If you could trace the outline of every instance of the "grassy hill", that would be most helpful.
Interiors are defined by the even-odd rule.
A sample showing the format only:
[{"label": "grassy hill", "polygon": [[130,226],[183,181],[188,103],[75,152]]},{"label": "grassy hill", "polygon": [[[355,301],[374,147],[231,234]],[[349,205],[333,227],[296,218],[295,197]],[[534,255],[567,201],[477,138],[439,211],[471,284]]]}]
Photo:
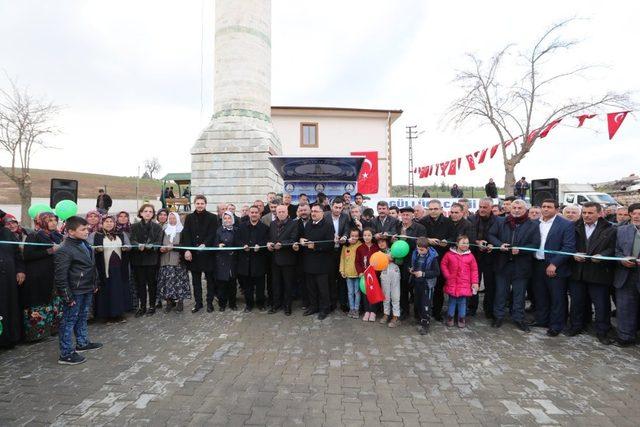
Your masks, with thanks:
[{"label": "grassy hill", "polygon": [[[135,199],[136,191],[136,177],[126,177],[86,173],[35,169],[31,169],[33,197],[49,197],[50,189],[50,182],[51,178],[72,179],[78,181],[78,198],[84,198],[97,197],[97,190],[106,186],[107,192],[113,199]],[[4,175],[0,173],[0,204],[19,204],[19,197],[17,187]],[[162,181],[153,179],[139,179],[139,198],[154,198],[160,195]]]}]

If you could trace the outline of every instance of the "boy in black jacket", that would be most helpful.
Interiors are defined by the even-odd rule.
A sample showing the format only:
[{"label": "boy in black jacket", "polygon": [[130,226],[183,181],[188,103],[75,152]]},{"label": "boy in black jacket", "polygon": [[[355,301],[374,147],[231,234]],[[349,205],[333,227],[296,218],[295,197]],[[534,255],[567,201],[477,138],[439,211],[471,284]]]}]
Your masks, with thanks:
[{"label": "boy in black jacket", "polygon": [[[58,363],[72,365],[83,363],[86,359],[77,353],[101,348],[103,344],[89,342],[87,320],[92,300],[93,294],[97,291],[94,254],[92,248],[86,241],[89,233],[86,220],[76,215],[66,220],[66,229],[68,236],[62,243],[54,255],[55,273],[55,285],[58,292],[65,302],[63,317],[60,327],[59,336],[60,355]],[[74,347],[72,336],[75,330],[77,346]]]}]

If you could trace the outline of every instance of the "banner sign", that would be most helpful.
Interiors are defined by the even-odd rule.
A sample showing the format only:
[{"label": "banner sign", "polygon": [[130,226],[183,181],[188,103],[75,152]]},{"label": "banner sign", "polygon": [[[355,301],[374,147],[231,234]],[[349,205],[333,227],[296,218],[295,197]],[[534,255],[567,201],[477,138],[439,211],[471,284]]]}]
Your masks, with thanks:
[{"label": "banner sign", "polygon": [[[409,206],[412,207],[419,204],[426,208],[431,198],[420,198],[398,197],[391,197],[389,198],[371,198],[364,201],[364,205],[371,208],[376,212],[376,206],[379,201],[386,201],[390,207],[393,206],[400,208]],[[442,204],[444,211],[449,211],[452,204],[458,202],[459,198],[434,198],[435,200],[439,200]],[[469,211],[476,211],[478,207],[479,198],[468,198],[469,202]]]}]

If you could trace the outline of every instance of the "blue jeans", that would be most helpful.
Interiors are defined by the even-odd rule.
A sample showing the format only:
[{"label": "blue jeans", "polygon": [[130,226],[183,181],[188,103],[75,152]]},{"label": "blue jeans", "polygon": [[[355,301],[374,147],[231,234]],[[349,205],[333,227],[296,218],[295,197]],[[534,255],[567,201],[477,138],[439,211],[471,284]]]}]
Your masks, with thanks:
[{"label": "blue jeans", "polygon": [[467,301],[467,297],[455,297],[449,296],[448,301],[448,316],[452,318],[455,315],[456,307],[458,308],[458,318],[465,318],[466,316]]},{"label": "blue jeans", "polygon": [[359,276],[354,278],[346,278],[348,293],[348,301],[350,310],[359,310],[360,302],[360,293],[359,286],[360,280]]},{"label": "blue jeans", "polygon": [[89,342],[87,320],[92,303],[93,293],[86,293],[88,294],[73,295],[73,299],[76,303],[72,306],[66,305],[63,311],[63,316],[59,330],[59,345],[61,357],[67,357],[76,351],[73,342],[73,333],[75,332],[77,346],[86,346]]}]

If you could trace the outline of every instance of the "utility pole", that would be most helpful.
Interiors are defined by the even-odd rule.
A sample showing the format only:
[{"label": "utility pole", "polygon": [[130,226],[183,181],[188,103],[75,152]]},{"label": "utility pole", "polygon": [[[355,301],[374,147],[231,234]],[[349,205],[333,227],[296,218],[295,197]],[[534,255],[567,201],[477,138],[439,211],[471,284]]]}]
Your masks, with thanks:
[{"label": "utility pole", "polygon": [[417,132],[417,124],[412,126],[406,126],[406,136],[409,142],[409,166],[408,170],[409,174],[408,177],[409,193],[411,197],[415,197],[414,173],[413,152],[413,141],[417,139],[419,134],[424,132]]}]

